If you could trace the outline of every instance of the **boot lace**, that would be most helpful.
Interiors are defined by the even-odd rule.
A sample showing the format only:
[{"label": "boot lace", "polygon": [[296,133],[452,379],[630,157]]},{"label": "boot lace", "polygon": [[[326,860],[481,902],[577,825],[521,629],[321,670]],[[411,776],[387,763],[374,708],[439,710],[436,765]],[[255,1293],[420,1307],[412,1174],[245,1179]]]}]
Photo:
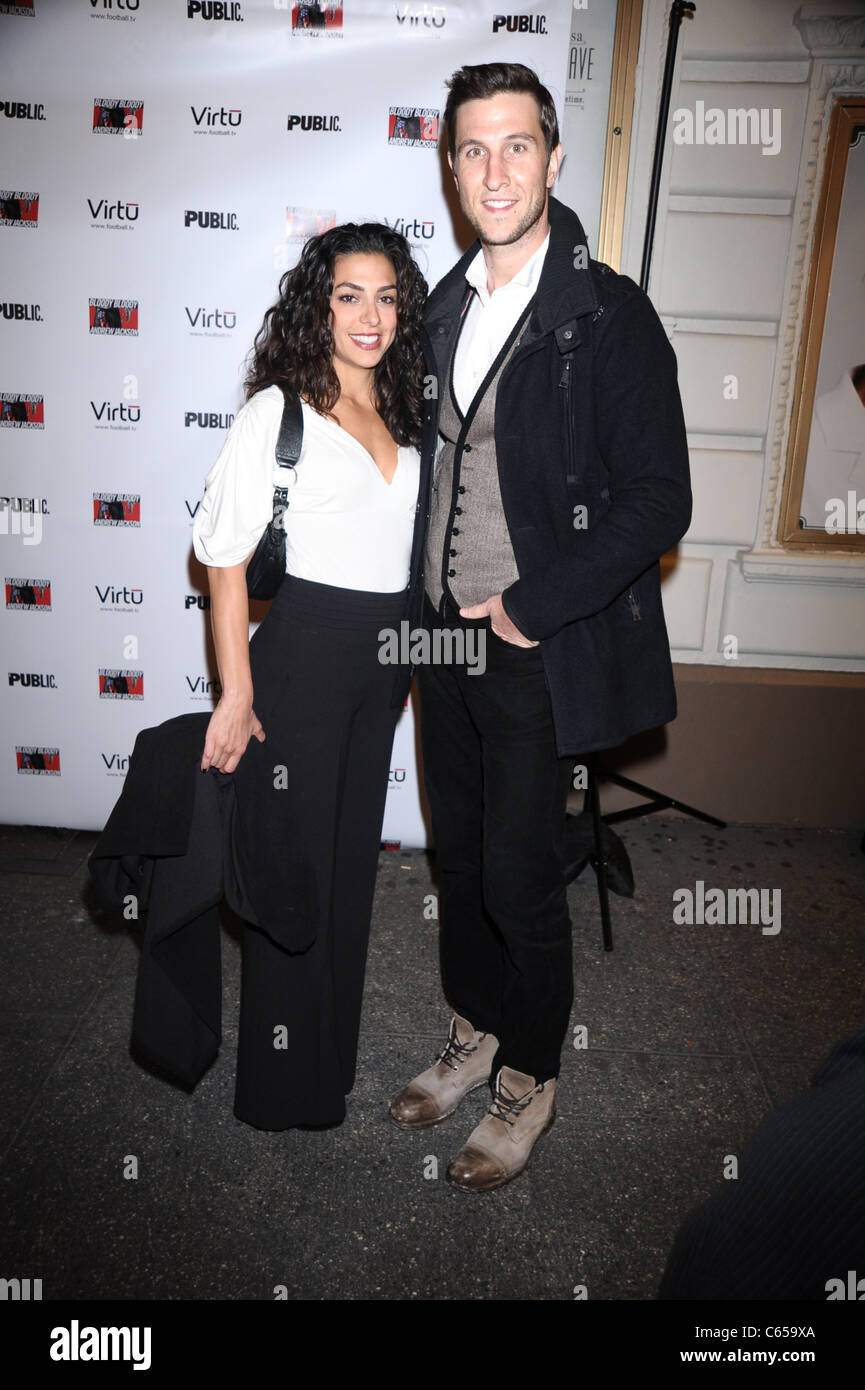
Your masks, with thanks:
[{"label": "boot lace", "polygon": [[520,1114],[531,1102],[534,1096],[538,1091],[543,1089],[543,1085],[530,1091],[522,1098],[515,1097],[501,1084],[496,1088],[489,1112],[494,1118],[502,1120],[507,1124],[513,1125]]},{"label": "boot lace", "polygon": [[[456,1021],[453,1020],[449,1032],[449,1036],[443,1051],[439,1054],[438,1061],[443,1063],[453,1070],[457,1070],[460,1065],[477,1049],[479,1043],[461,1043],[458,1039]],[[487,1034],[480,1034],[479,1041],[484,1038]]]}]

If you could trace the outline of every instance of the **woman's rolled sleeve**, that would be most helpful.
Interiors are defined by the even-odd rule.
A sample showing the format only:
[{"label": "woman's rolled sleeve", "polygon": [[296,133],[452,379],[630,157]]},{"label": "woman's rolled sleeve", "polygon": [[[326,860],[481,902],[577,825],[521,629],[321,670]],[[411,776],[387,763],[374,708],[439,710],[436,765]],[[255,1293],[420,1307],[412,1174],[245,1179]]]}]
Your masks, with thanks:
[{"label": "woman's rolled sleeve", "polygon": [[272,514],[276,441],[282,412],[282,394],[276,386],[255,394],[239,411],[213,465],[204,480],[204,491],[193,526],[193,549],[199,561],[208,566],[227,567],[243,562],[255,548]]}]

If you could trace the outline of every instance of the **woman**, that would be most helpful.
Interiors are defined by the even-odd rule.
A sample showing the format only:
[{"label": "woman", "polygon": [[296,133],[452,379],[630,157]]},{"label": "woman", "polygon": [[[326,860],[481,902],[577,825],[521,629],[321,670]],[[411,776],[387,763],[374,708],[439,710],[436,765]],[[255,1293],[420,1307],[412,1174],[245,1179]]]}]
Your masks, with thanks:
[{"label": "woman", "polygon": [[[265,314],[246,381],[247,397],[208,476],[192,534],[195,554],[209,569],[212,627],[222,693],[208,725],[201,768],[232,774],[252,739],[273,744],[260,794],[290,797],[294,824],[314,867],[319,899],[315,939],[309,949],[294,954],[281,949],[263,932],[247,926],[242,943],[242,990],[235,1105],[237,1117],[264,1130],[341,1122],[354,1080],[363,982],[393,731],[405,696],[395,699],[395,669],[378,660],[381,628],[395,628],[406,615],[418,489],[423,370],[418,332],[427,287],[404,238],[385,226],[345,224],[307,241],[297,266],[281,278],[279,300]],[[287,576],[250,642],[245,567],[272,512],[273,486],[289,487],[285,519]],[[282,387],[297,391],[302,401],[303,446],[294,470],[280,469],[274,457],[284,401]]]}]

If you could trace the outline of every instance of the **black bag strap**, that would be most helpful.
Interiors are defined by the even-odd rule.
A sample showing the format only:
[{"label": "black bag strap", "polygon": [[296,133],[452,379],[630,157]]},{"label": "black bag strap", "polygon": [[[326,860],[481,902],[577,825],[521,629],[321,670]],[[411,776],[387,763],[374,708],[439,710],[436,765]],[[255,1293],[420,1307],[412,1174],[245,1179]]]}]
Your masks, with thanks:
[{"label": "black bag strap", "polygon": [[[298,460],[301,451],[303,436],[303,423],[300,397],[296,392],[283,389],[284,403],[279,434],[275,451],[277,462],[280,467],[294,467]],[[288,506],[288,488],[279,486],[274,489],[272,518],[271,525],[277,531],[284,530],[284,513]]]},{"label": "black bag strap", "polygon": [[300,397],[296,392],[283,389],[284,403],[280,429],[276,449],[277,462],[283,467],[291,467],[296,464],[301,451],[303,436],[303,423]]}]

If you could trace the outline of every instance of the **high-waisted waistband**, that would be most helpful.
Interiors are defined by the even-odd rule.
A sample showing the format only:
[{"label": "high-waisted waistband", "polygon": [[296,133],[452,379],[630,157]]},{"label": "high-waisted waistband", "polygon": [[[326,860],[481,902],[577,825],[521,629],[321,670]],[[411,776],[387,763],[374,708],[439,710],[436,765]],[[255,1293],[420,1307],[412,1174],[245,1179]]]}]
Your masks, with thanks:
[{"label": "high-waisted waistband", "polygon": [[295,615],[326,621],[369,622],[397,622],[407,613],[408,589],[388,592],[357,590],[323,584],[286,574],[269,610],[286,616]]}]

